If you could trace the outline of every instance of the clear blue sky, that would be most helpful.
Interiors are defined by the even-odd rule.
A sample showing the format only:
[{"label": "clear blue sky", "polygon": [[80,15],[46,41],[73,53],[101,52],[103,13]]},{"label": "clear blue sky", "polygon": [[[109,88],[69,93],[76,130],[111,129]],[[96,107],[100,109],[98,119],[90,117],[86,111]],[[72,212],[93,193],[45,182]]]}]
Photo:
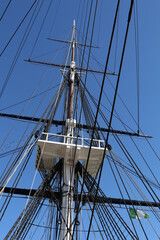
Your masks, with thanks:
[{"label": "clear blue sky", "polygon": [[[32,100],[25,107],[25,103],[6,109],[7,107],[29,98],[32,94],[34,95],[60,83],[61,78],[61,74],[58,69],[38,66],[24,62],[24,59],[32,58],[41,61],[45,61],[64,64],[64,60],[67,52],[67,45],[56,43],[46,39],[50,37],[67,40],[71,38],[72,24],[74,18],[76,20],[77,36],[80,42],[83,31],[83,25],[86,29],[85,14],[85,10],[88,2],[84,0],[84,6],[82,10],[83,1],[66,0],[54,0],[35,47],[33,48],[36,37],[45,15],[46,10],[50,1],[45,0],[39,15],[34,24],[11,75],[7,81],[7,76],[10,69],[32,13],[30,13],[0,58],[0,91],[6,80],[7,84],[0,100],[0,112],[4,112],[32,116],[35,112],[43,95]],[[154,137],[150,141],[157,153],[160,153],[159,147],[160,141],[159,135],[160,131],[159,125],[160,121],[159,107],[160,99],[159,89],[160,89],[159,73],[160,65],[160,30],[159,26],[160,20],[160,0],[138,0],[138,24],[139,46],[139,68],[140,90],[140,127],[144,133]],[[134,18],[134,13],[132,16],[124,59],[118,92],[137,121],[137,93],[136,62]],[[102,70],[104,68],[116,4],[117,0],[99,0],[93,42],[94,45],[98,45],[99,48],[92,51],[93,55],[90,62],[90,68],[94,68],[99,69],[100,67],[93,59],[96,55],[96,60],[102,64]],[[16,0],[11,3],[6,13],[0,23],[1,40],[0,41],[0,53],[33,2]],[[1,144],[8,133],[9,135],[2,148],[0,153],[13,149],[18,140],[22,135],[27,124],[22,122],[9,120],[0,118]],[[127,14],[130,0],[122,0],[120,7],[118,29],[118,39],[116,60],[116,64],[114,67],[116,41],[114,41],[109,66],[109,70],[117,72],[121,53],[125,27],[127,22]],[[6,232],[13,223],[18,215],[25,205],[25,200],[17,200],[13,200],[7,212],[7,217],[2,221],[0,229],[0,236],[4,236]],[[120,197],[119,193],[109,166],[106,159],[104,166],[101,185],[107,196]],[[145,140],[135,138],[136,142],[142,151],[149,165],[153,170],[159,181],[159,161],[148,146]],[[140,156],[133,146],[132,140],[125,137],[120,137],[137,163],[150,179],[151,177]],[[138,128],[125,109],[118,96],[115,108],[123,121],[132,129],[136,132]],[[30,188],[34,174],[35,152],[18,187]],[[98,98],[100,89],[96,81],[92,75],[88,75],[87,86],[95,97]],[[36,117],[40,117],[45,107],[57,89],[56,88],[46,93],[48,94],[36,113]],[[114,153],[123,158],[124,156],[111,135],[110,140]],[[104,88],[107,95],[112,102],[114,92],[107,79]],[[120,122],[113,118],[113,128],[125,130]],[[10,157],[0,158],[2,170]],[[6,5],[5,1],[0,1],[0,16],[4,10]],[[102,101],[106,108],[112,109],[103,94]],[[155,235],[151,229],[148,233],[149,239],[156,239]],[[158,232],[158,223],[151,214],[153,223]],[[41,177],[37,176],[34,188],[38,185]],[[109,117],[107,110],[101,105],[105,116]],[[110,80],[115,87],[115,78],[110,76]],[[61,109],[57,115],[57,119],[61,119]],[[103,77],[98,75],[98,81],[101,83]],[[26,135],[28,135],[34,125],[31,125]],[[101,125],[104,126],[102,119],[99,119]],[[122,209],[120,212],[126,217],[125,213]],[[149,229],[151,225],[144,223]],[[87,61],[87,54],[85,58]]]}]

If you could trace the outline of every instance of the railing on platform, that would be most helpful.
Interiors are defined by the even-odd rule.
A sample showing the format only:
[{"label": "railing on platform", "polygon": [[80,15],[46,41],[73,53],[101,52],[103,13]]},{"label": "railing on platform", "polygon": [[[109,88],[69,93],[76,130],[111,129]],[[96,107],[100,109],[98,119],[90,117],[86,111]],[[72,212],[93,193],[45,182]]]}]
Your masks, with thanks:
[{"label": "railing on platform", "polygon": [[[65,135],[49,133],[43,133],[42,138],[42,139],[47,141],[51,141],[55,142],[68,144],[68,140],[72,141],[72,144],[83,146],[90,146],[91,142],[91,139],[87,138],[75,137],[77,136],[72,137]],[[104,148],[105,143],[104,140],[98,139],[93,139],[92,142],[92,146],[99,148]]]}]

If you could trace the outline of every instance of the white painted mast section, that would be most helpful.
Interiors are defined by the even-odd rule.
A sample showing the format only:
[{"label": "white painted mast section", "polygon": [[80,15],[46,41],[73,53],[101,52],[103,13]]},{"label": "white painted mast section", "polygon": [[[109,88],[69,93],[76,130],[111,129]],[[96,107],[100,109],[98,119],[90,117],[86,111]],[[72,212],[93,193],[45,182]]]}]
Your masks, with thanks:
[{"label": "white painted mast section", "polygon": [[74,165],[75,165],[72,151],[74,151],[74,149],[69,145],[73,144],[74,130],[74,129],[76,125],[76,121],[72,118],[73,116],[74,91],[75,69],[75,63],[74,59],[75,49],[75,19],[73,22],[72,45],[72,54],[70,66],[70,86],[69,91],[68,108],[68,112],[66,121],[67,139],[67,144],[69,144],[67,147],[64,159],[63,172],[62,196],[62,214],[61,235],[61,240],[70,240],[72,239],[73,229],[73,198],[74,178],[74,172],[75,168]]}]

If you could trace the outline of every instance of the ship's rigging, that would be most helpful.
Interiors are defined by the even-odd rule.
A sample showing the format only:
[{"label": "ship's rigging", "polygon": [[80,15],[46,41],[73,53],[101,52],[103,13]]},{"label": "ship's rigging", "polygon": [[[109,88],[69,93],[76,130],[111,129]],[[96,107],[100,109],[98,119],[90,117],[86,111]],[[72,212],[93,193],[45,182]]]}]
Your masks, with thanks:
[{"label": "ship's rigging", "polygon": [[[158,179],[135,141],[135,137],[147,141],[155,156],[159,158],[149,141],[150,136],[144,134],[140,127],[139,118],[139,104],[138,105],[138,117],[137,130],[130,129],[127,124],[123,122],[115,109],[125,56],[126,47],[131,21],[136,10],[136,1],[128,1],[126,13],[126,23],[122,32],[123,36],[120,47],[116,41],[119,27],[122,8],[120,0],[113,4],[114,13],[112,19],[104,68],[90,68],[90,61],[92,54],[92,49],[98,49],[94,44],[94,38],[99,0],[88,1],[86,7],[86,14],[84,20],[83,36],[82,40],[77,40],[78,29],[74,20],[71,39],[66,40],[50,38],[52,43],[69,45],[66,62],[62,64],[50,62],[46,60],[36,60],[32,56],[38,41],[53,2],[52,0],[46,5],[46,1],[35,0],[30,6],[1,52],[1,57],[5,54],[10,44],[29,15],[30,17],[27,27],[1,90],[0,96],[3,96],[16,63],[39,14],[44,6],[47,6],[44,17],[35,40],[31,55],[26,62],[58,68],[62,75],[59,87],[51,97],[49,102],[44,107],[39,118],[36,113],[37,109],[33,115],[28,116],[24,114],[8,113],[1,112],[0,116],[6,119],[14,119],[35,124],[34,127],[27,126],[16,148],[11,151],[5,152],[0,157],[11,156],[7,163],[2,165],[0,190],[1,198],[0,219],[3,224],[7,211],[17,195],[28,196],[26,204],[5,233],[4,239],[62,239],[66,240],[77,239],[141,239],[142,234],[146,239],[150,239],[149,226],[154,235],[155,239],[160,237],[157,229],[154,225],[155,221],[160,222],[160,213],[156,210],[160,207],[159,192],[160,185]],[[118,191],[118,197],[112,197],[109,193],[105,194],[100,184],[106,161],[112,175],[111,188],[113,179]],[[136,212],[137,207],[144,211],[151,211],[154,221],[147,219],[147,229],[137,214],[136,224],[130,216],[130,207]],[[112,105],[107,115],[105,110],[106,105],[101,100],[107,99],[106,90],[106,82],[108,77],[114,78],[112,100],[107,101]],[[25,186],[25,182],[21,180],[26,173],[31,159],[35,162],[36,171],[30,188]],[[121,136],[128,137],[146,166],[142,170],[136,157],[127,147]],[[95,78],[100,86],[95,96],[89,88],[87,81],[90,75]],[[120,51],[119,55],[116,59],[118,67],[113,70],[109,70],[112,62],[112,52],[114,47]],[[9,1],[1,15],[0,22],[11,6],[11,1]],[[115,118],[123,125],[123,130],[113,127]],[[139,103],[139,76],[137,71],[137,102]],[[115,152],[115,142],[121,151],[121,158]],[[39,178],[36,187],[33,186],[39,173]],[[2,143],[1,148],[5,146],[7,135]],[[27,133],[24,145],[21,141]],[[103,178],[105,183],[107,178],[104,173]],[[96,75],[100,75],[97,81]],[[90,83],[90,87],[96,87]],[[41,107],[42,100],[38,106]]]}]

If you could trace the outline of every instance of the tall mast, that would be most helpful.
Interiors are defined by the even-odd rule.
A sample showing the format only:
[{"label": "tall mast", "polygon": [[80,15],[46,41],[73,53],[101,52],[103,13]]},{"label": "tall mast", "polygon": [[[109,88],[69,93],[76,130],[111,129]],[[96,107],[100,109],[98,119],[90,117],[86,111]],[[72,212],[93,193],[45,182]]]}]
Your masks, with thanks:
[{"label": "tall mast", "polygon": [[73,232],[73,199],[74,177],[74,158],[72,154],[72,149],[71,145],[73,144],[74,129],[76,125],[76,121],[73,118],[73,110],[74,94],[74,90],[75,68],[75,63],[74,59],[75,51],[75,21],[74,19],[73,24],[72,43],[71,41],[72,49],[70,68],[69,71],[70,71],[69,88],[68,107],[68,111],[67,116],[66,123],[67,141],[68,147],[65,154],[63,168],[63,172],[62,193],[62,213],[61,236],[61,240],[71,240],[72,238],[71,236]]},{"label": "tall mast", "polygon": [[[73,240],[73,215],[74,203],[73,199],[74,193],[74,183],[75,167],[78,161],[82,161],[83,166],[86,167],[87,165],[87,170],[92,176],[96,176],[98,170],[101,164],[104,157],[104,150],[106,155],[108,150],[103,147],[104,143],[101,139],[94,139],[94,145],[91,139],[87,139],[87,144],[84,143],[83,138],[74,136],[75,134],[76,121],[73,117],[74,97],[74,88],[76,75],[75,50],[75,21],[73,21],[73,30],[71,44],[71,60],[68,73],[67,75],[69,84],[68,91],[68,101],[67,114],[65,124],[65,135],[61,135],[60,139],[58,134],[50,134],[55,137],[53,141],[48,140],[50,133],[44,133],[46,139],[39,139],[38,142],[36,160],[36,168],[40,171],[45,171],[49,172],[53,170],[53,168],[57,161],[57,159],[63,159],[61,185],[62,201],[60,213],[61,222],[60,231],[60,240]],[[78,225],[78,217],[77,214],[74,220],[74,226]]]}]

